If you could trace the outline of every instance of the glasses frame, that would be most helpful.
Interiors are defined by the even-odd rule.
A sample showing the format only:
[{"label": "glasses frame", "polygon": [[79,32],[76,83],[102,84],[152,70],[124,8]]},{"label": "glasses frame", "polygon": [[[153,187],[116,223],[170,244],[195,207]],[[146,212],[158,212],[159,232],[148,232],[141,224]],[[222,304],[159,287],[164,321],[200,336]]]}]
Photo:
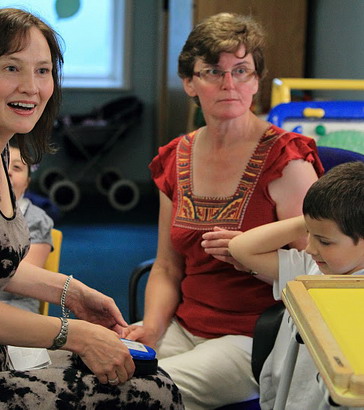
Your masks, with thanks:
[{"label": "glasses frame", "polygon": [[[193,72],[193,76],[195,76],[209,83],[220,83],[223,79],[225,76],[225,74],[230,73],[231,76],[234,81],[235,82],[240,83],[244,83],[250,80],[250,78],[254,76],[256,74],[256,70],[248,69],[244,68],[248,74],[247,75],[246,79],[242,80],[239,80],[235,77],[234,72],[244,67],[237,67],[231,70],[223,70],[216,68],[205,68],[195,72]],[[215,78],[211,78],[206,77],[203,73],[205,73],[211,70],[215,70],[219,72],[219,76]]]}]

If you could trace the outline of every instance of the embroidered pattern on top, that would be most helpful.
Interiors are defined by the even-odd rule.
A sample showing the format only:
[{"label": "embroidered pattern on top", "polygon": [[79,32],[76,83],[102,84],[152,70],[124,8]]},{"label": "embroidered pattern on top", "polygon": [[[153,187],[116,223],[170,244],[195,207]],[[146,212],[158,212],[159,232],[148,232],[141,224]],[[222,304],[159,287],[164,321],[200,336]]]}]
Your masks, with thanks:
[{"label": "embroidered pattern on top", "polygon": [[193,194],[192,189],[192,148],[194,139],[197,131],[188,134],[183,137],[178,144],[176,158],[177,164],[177,175],[178,205],[173,225],[182,228],[198,230],[210,230],[215,226],[223,227],[226,229],[240,229],[245,212],[269,153],[275,142],[281,135],[270,126],[260,140],[253,154],[249,160],[235,192],[232,196],[221,198],[200,197]]}]

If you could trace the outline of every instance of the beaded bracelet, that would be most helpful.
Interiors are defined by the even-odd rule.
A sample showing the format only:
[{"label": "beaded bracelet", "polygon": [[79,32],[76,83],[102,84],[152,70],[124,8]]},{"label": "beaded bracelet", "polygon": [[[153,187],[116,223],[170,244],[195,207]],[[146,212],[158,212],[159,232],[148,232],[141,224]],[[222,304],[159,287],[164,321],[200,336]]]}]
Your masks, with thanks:
[{"label": "beaded bracelet", "polygon": [[73,275],[69,275],[66,280],[65,282],[61,296],[61,302],[62,314],[64,318],[68,318],[70,314],[70,310],[69,309],[65,307],[65,303],[66,297],[70,282],[73,277]]}]

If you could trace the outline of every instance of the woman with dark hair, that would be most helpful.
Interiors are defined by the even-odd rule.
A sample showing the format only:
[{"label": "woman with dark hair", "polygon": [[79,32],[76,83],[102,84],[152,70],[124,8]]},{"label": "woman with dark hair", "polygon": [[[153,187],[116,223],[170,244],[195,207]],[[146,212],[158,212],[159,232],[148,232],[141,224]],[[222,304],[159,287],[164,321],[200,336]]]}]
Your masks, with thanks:
[{"label": "woman with dark hair", "polygon": [[[258,387],[252,375],[251,364],[252,337],[256,320],[265,309],[274,303],[271,285],[261,281],[231,257],[228,251],[229,240],[244,231],[256,226],[301,214],[302,202],[307,189],[323,171],[313,139],[278,128],[255,115],[250,108],[265,71],[263,47],[264,39],[262,28],[253,18],[229,13],[221,13],[205,19],[192,30],[179,57],[179,72],[186,93],[201,106],[206,125],[186,135],[178,137],[160,149],[150,166],[153,178],[160,192],[159,238],[157,256],[147,284],[143,327],[130,326],[128,336],[157,348],[161,366],[168,371],[181,391],[186,408],[193,410],[208,409],[255,398],[258,394]],[[304,247],[305,238],[301,238],[291,246]]]},{"label": "woman with dark hair", "polygon": [[53,81],[53,92],[49,99],[39,120],[25,137],[20,134],[16,136],[21,150],[22,156],[28,163],[39,163],[43,153],[49,153],[53,152],[50,140],[55,118],[57,116],[61,100],[61,71],[63,64],[63,57],[60,45],[60,38],[57,33],[41,20],[30,13],[15,13],[9,14],[5,8],[0,11],[2,16],[0,28],[0,55],[9,55],[19,51],[24,47],[25,42],[29,40],[28,36],[30,28],[37,28],[43,35],[48,45],[51,58],[51,73]]},{"label": "woman with dark hair", "polygon": [[[53,123],[59,106],[60,90],[59,82],[62,59],[56,33],[38,18],[29,13],[16,9],[0,9],[0,150],[1,154],[0,175],[0,289],[61,305],[63,314],[61,318],[45,316],[22,310],[0,302],[0,407],[9,409],[32,408],[137,408],[183,408],[178,390],[168,376],[160,370],[146,378],[133,378],[135,365],[127,347],[120,339],[123,328],[127,325],[113,300],[70,276],[50,272],[24,261],[20,264],[29,250],[29,232],[20,210],[17,206],[8,173],[9,155],[9,141],[16,133],[23,160],[28,164],[39,161],[43,153],[52,151],[50,137]],[[51,353],[52,367],[24,372],[11,370],[7,345],[44,348],[57,351]],[[70,309],[78,319],[68,319]]]}]

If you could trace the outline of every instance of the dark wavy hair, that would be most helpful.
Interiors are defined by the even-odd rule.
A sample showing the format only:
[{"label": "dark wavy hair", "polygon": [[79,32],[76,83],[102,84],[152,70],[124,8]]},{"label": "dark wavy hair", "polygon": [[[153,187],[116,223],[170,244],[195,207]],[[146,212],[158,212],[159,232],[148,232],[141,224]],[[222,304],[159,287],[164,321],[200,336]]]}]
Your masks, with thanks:
[{"label": "dark wavy hair", "polygon": [[303,213],[314,219],[328,219],[334,221],[342,232],[353,239],[354,243],[358,243],[359,239],[364,238],[364,162],[350,162],[341,164],[331,169],[311,186],[306,195],[303,204]]},{"label": "dark wavy hair", "polygon": [[58,113],[61,101],[61,72],[63,64],[63,55],[60,44],[61,38],[52,28],[38,17],[30,13],[23,10],[12,8],[4,8],[0,10],[0,56],[18,52],[25,48],[29,39],[29,32],[32,27],[39,29],[44,36],[49,46],[53,65],[52,71],[52,75],[54,83],[54,91],[47,104],[40,118],[31,132],[24,134],[15,134],[22,157],[27,164],[39,163],[44,153],[53,153],[55,150],[51,142],[51,135],[55,119]]},{"label": "dark wavy hair", "polygon": [[255,65],[256,74],[260,79],[264,77],[266,71],[265,66],[264,54],[265,36],[261,25],[250,16],[246,16],[233,13],[219,13],[205,19],[194,27],[189,36],[179,56],[179,60],[178,73],[181,78],[192,78],[194,70],[194,66],[197,58],[201,58],[206,64],[217,64],[221,53],[225,52],[230,53],[236,53],[243,44],[247,54],[252,54]]}]

